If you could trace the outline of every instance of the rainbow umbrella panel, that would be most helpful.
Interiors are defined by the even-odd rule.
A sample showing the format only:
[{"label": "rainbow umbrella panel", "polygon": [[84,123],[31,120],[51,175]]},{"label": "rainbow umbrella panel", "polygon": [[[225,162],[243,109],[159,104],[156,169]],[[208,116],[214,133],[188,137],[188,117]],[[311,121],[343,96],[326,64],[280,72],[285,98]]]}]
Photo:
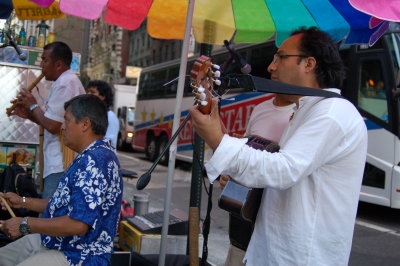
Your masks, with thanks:
[{"label": "rainbow umbrella panel", "polygon": [[[300,27],[316,26],[330,34],[335,41],[345,40],[346,44],[356,44],[367,43],[371,45],[388,29],[388,21],[400,21],[400,4],[398,0],[254,0],[196,0],[194,10],[192,27],[196,41],[202,43],[221,44],[227,39],[239,43],[257,43],[265,41],[275,36],[277,47],[288,37],[291,31]],[[148,32],[153,38],[168,39],[183,39],[188,4],[188,0],[59,0],[59,6],[60,12],[69,15],[89,19],[98,19],[104,11],[104,18],[106,22],[131,30],[136,30],[147,17]],[[37,4],[37,10],[41,8],[45,10],[52,7],[54,0],[0,0],[0,18],[7,18],[15,7],[18,18],[23,16],[23,7],[27,2]],[[41,13],[46,14],[56,13],[53,6],[52,12],[45,11]]]}]

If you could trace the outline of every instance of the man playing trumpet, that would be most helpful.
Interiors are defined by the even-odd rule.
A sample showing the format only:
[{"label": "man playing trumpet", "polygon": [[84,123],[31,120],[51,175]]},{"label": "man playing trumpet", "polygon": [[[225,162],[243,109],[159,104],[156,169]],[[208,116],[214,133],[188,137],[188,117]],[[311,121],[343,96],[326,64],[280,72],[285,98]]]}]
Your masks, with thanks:
[{"label": "man playing trumpet", "polygon": [[44,178],[44,188],[42,198],[50,198],[56,189],[60,179],[64,171],[64,166],[59,135],[62,123],[64,122],[64,103],[77,95],[84,94],[85,91],[78,77],[70,70],[70,66],[72,59],[72,52],[69,46],[62,42],[54,42],[46,45],[43,49],[41,66],[43,75],[46,79],[53,82],[44,106],[39,106],[33,95],[27,90],[22,90],[15,101],[16,106],[10,115],[16,115],[22,118],[28,119],[36,123],[44,128],[43,146],[44,166],[43,176]]}]

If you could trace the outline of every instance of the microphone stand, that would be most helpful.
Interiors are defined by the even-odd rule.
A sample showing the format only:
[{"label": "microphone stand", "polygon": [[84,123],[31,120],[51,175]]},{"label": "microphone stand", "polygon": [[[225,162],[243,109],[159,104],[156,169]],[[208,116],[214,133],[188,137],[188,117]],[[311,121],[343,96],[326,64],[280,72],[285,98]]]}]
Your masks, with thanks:
[{"label": "microphone stand", "polygon": [[140,176],[137,182],[136,187],[139,191],[143,189],[147,186],[151,179],[151,175],[155,168],[159,163],[161,159],[169,149],[171,145],[175,140],[183,128],[190,118],[190,114],[188,114],[182,122],[176,131],[171,138],[167,143],[162,151],[161,151],[159,155],[153,163],[149,170],[144,173],[144,174]]}]

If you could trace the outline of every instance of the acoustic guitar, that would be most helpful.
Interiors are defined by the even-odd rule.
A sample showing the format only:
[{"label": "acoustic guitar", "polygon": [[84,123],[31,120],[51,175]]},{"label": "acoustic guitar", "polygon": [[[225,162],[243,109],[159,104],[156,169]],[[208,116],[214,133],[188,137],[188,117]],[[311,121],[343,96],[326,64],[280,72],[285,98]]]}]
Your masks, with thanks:
[{"label": "acoustic guitar", "polygon": [[[238,183],[231,179],[225,186],[220,196],[218,203],[220,208],[240,216],[244,219],[254,224],[261,201],[263,189],[254,188],[250,188],[242,185]],[[246,145],[259,150],[265,150],[271,152],[275,152],[279,151],[279,145],[267,139],[257,136],[249,136]]]},{"label": "acoustic guitar", "polygon": [[[264,189],[246,187],[238,183],[231,179],[225,186],[219,198],[218,203],[219,207],[229,212],[229,237],[232,245],[243,250],[247,250],[254,227],[255,222],[260,205]],[[266,150],[270,152],[275,152],[279,151],[279,145],[262,137],[256,136],[249,136],[248,139],[247,145],[255,149],[262,150]]]}]

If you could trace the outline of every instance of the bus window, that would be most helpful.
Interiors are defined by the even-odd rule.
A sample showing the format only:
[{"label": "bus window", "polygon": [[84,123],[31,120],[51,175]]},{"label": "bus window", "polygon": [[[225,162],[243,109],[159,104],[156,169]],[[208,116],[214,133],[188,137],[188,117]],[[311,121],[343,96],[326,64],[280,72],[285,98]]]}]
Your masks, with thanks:
[{"label": "bus window", "polygon": [[151,73],[150,83],[149,86],[145,86],[147,87],[148,94],[145,94],[150,98],[156,98],[163,97],[165,93],[163,85],[166,81],[166,70],[162,70],[158,71],[155,71]]},{"label": "bus window", "polygon": [[138,99],[146,99],[146,95],[147,89],[149,85],[149,80],[151,73],[145,73],[140,76],[140,86],[138,92],[138,96],[137,94]]},{"label": "bus window", "polygon": [[273,59],[273,57],[277,50],[273,43],[269,43],[266,45],[260,46],[251,50],[250,60],[249,61],[251,62],[252,70],[251,74],[255,76],[265,77],[266,78],[270,78],[270,74],[267,70],[268,66],[269,66]]},{"label": "bus window", "polygon": [[178,66],[170,69],[169,68],[167,80],[166,81],[167,85],[164,86],[165,93],[166,97],[176,97],[176,95],[178,84],[179,71],[179,67]]},{"label": "bus window", "polygon": [[134,112],[135,108],[131,108],[131,107],[127,109],[127,119],[128,125],[133,126],[134,124],[134,117],[135,113]]},{"label": "bus window", "polygon": [[363,179],[362,184],[363,185],[378,188],[384,189],[385,187],[385,172],[382,170],[371,164],[367,162],[365,166]]},{"label": "bus window", "polygon": [[358,104],[360,108],[387,123],[389,122],[388,113],[388,109],[385,90],[386,89],[383,76],[382,70],[383,68],[380,60],[376,59],[369,59],[367,60],[363,60],[360,65],[360,69],[361,71],[358,96]]},{"label": "bus window", "polygon": [[400,46],[400,36],[397,34],[391,34],[384,37],[387,39],[388,46],[392,60],[393,60],[393,65],[395,73],[394,73],[396,88],[400,88]]}]

